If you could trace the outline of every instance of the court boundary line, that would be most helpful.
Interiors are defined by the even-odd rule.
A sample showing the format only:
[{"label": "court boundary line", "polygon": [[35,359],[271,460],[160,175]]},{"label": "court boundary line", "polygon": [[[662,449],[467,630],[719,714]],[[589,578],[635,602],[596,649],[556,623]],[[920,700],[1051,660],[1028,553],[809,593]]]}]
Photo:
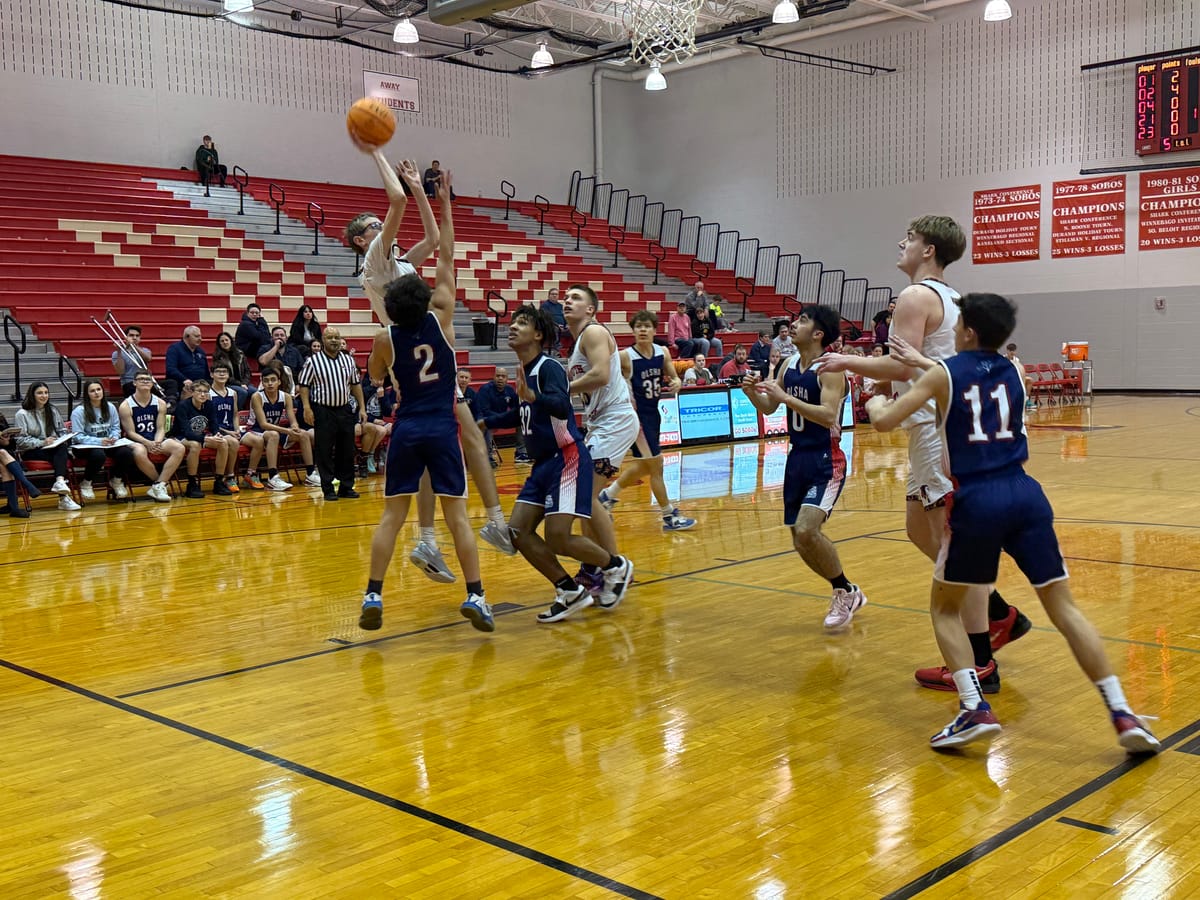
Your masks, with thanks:
[{"label": "court boundary line", "polygon": [[621,896],[642,900],[663,900],[658,896],[503,837],[331,774],[169,717],[131,704],[1,658],[0,667],[87,699],[215,745],[408,815],[412,817],[605,889]]},{"label": "court boundary line", "polygon": [[1038,810],[978,843],[884,896],[882,900],[907,900],[929,889],[1049,820],[1113,783],[1123,776],[1155,759],[1161,758],[1162,754],[1200,731],[1199,718],[1162,741],[1162,751],[1156,756],[1130,757]]}]

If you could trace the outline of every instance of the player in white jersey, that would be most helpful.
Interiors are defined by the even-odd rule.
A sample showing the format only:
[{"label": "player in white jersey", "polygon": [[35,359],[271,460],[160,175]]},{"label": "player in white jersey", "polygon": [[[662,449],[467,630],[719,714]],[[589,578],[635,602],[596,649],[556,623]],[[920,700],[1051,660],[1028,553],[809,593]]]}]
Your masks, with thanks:
[{"label": "player in white jersey", "polygon": [[[960,295],[944,282],[944,269],[962,256],[966,246],[965,234],[952,218],[928,214],[911,222],[900,245],[897,266],[912,282],[897,297],[890,333],[921,349],[921,355],[934,360],[946,359],[955,354],[954,326],[959,314],[954,300]],[[902,423],[908,435],[910,471],[906,494],[906,528],[909,540],[934,562],[938,557],[946,527],[946,502],[953,488],[943,463],[943,441],[938,433],[933,405],[928,403]],[[1031,627],[1030,621],[993,590],[974,589],[963,609],[963,622],[974,648],[980,680],[988,694],[999,690],[999,676],[991,652],[1025,634]],[[822,358],[826,371],[853,371],[879,382],[890,382],[896,394],[909,391],[912,380],[922,374],[890,356],[866,357],[832,354]],[[945,691],[954,690],[951,674],[942,667],[918,670],[917,679],[923,686]],[[876,385],[876,394],[888,393],[887,386]]]},{"label": "player in white jersey", "polygon": [[[405,160],[399,166],[399,178],[381,150],[363,147],[375,161],[389,199],[388,213],[382,221],[372,213],[361,213],[349,222],[344,233],[347,243],[364,255],[360,283],[380,324],[386,328],[392,324],[386,313],[384,301],[387,285],[403,275],[416,273],[438,245],[440,233],[415,163]],[[483,439],[466,404],[462,402],[456,412],[459,421],[463,450],[470,472],[486,508],[488,520],[479,534],[485,541],[508,555],[514,553]],[[420,540],[410,554],[410,561],[432,580],[449,584],[455,580],[438,547],[434,527],[435,501],[428,479],[424,477],[417,499]],[[417,203],[424,230],[424,238],[405,253],[396,245],[396,236],[407,205],[407,198],[402,179]]]},{"label": "player in white jersey", "polygon": [[[607,328],[594,320],[600,304],[595,293],[589,286],[577,284],[569,287],[563,298],[564,318],[576,342],[566,365],[571,394],[580,394],[584,403],[584,419],[587,429],[585,444],[592,459],[594,472],[592,517],[585,525],[585,532],[613,556],[619,556],[611,515],[599,499],[600,492],[611,478],[616,475],[623,460],[637,438],[640,426],[627,383],[622,374],[620,358],[614,338]],[[598,574],[585,564],[582,572],[591,577],[589,588],[599,591]]]}]

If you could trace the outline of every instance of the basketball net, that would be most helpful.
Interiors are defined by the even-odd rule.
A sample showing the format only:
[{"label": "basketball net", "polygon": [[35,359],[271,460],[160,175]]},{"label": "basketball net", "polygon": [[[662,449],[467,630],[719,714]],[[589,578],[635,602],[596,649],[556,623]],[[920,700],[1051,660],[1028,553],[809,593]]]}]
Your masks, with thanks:
[{"label": "basketball net", "polygon": [[631,57],[635,62],[647,65],[654,62],[682,62],[696,53],[695,31],[698,14],[703,0],[632,0],[627,6],[631,44]]}]

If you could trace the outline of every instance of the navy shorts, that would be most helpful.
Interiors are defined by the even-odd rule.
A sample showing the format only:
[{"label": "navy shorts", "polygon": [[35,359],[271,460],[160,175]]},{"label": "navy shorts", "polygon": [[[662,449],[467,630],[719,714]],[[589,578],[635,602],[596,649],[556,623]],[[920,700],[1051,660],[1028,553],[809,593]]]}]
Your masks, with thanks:
[{"label": "navy shorts", "polygon": [[1066,578],[1067,574],[1053,526],[1053,511],[1039,483],[1023,472],[1015,475],[1001,476],[957,486],[950,501],[947,527],[935,569],[935,578],[946,583],[974,585],[994,584],[997,578],[1001,552],[1007,552],[1035,588]]},{"label": "navy shorts", "polygon": [[822,509],[827,519],[844,486],[846,466],[844,454],[839,450],[835,451],[831,449],[818,452],[792,449],[788,454],[784,478],[784,522],[788,527],[795,525],[801,506],[812,506]]},{"label": "navy shorts", "polygon": [[[661,455],[660,437],[661,423],[661,416],[657,414],[650,416],[644,416],[639,413],[639,420],[641,427],[641,432],[638,439],[631,448],[632,455],[636,458],[656,457]],[[642,444],[648,449],[648,453],[642,453]]]},{"label": "navy shorts", "polygon": [[435,495],[460,498],[466,498],[466,474],[457,418],[446,417],[435,421],[429,419],[397,421],[394,425],[387,454],[385,498],[412,495],[418,492],[420,480],[425,471],[429,470],[432,490]]},{"label": "navy shorts", "polygon": [[542,507],[545,515],[563,514],[591,518],[593,475],[592,461],[585,447],[580,442],[559,450],[557,454],[546,459],[536,461],[515,502]]}]

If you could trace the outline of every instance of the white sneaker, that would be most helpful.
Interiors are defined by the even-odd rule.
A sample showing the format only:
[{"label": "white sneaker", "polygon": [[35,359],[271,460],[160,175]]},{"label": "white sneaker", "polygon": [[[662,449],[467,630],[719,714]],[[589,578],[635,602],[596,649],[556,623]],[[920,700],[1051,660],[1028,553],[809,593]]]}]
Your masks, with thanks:
[{"label": "white sneaker", "polygon": [[80,490],[81,498],[85,501],[91,501],[95,500],[95,495],[92,482],[87,480],[81,480],[80,485]]},{"label": "white sneaker", "polygon": [[122,479],[113,477],[110,483],[112,490],[117,499],[122,500],[129,498],[129,491]]},{"label": "white sneaker", "polygon": [[618,557],[620,563],[611,569],[602,570],[603,579],[603,586],[596,598],[596,603],[602,610],[613,610],[621,603],[629,586],[632,582],[634,569],[631,561],[623,557]]},{"label": "white sneaker", "polygon": [[171,498],[164,483],[160,482],[156,482],[148,489],[147,496],[157,502],[162,502],[169,503]]},{"label": "white sneaker", "polygon": [[72,492],[65,478],[60,476],[61,477],[57,477],[51,489],[51,492],[61,495],[68,495]]},{"label": "white sneaker", "polygon": [[460,607],[460,613],[469,620],[475,629],[485,632],[493,632],[495,628],[493,614],[490,606],[483,595],[471,593]]},{"label": "white sneaker", "polygon": [[280,492],[290,490],[293,486],[290,482],[286,481],[277,474],[268,479],[264,484],[269,490]]},{"label": "white sneaker", "polygon": [[515,555],[516,551],[512,544],[509,530],[506,524],[488,522],[480,531],[480,537],[486,542],[504,554],[511,556]]},{"label": "white sneaker", "polygon": [[443,583],[454,583],[456,578],[453,572],[448,569],[439,548],[422,541],[418,542],[410,554],[410,562],[421,570],[427,577],[436,582]]},{"label": "white sneaker", "polygon": [[316,470],[305,478],[303,483],[308,486],[317,487],[322,487],[322,480],[320,475]]},{"label": "white sneaker", "polygon": [[543,623],[553,623],[563,620],[579,610],[584,609],[593,604],[594,599],[586,587],[581,585],[572,591],[566,592],[556,588],[556,599],[550,607],[537,614],[537,621]]},{"label": "white sneaker", "polygon": [[847,591],[840,589],[834,589],[829,611],[824,620],[824,628],[829,629],[835,629],[844,627],[849,624],[855,612],[867,604],[867,599],[861,590],[857,585],[852,585],[852,591]]},{"label": "white sneaker", "polygon": [[77,503],[68,495],[62,495],[59,499],[57,509],[64,511],[79,511],[82,507]]}]

